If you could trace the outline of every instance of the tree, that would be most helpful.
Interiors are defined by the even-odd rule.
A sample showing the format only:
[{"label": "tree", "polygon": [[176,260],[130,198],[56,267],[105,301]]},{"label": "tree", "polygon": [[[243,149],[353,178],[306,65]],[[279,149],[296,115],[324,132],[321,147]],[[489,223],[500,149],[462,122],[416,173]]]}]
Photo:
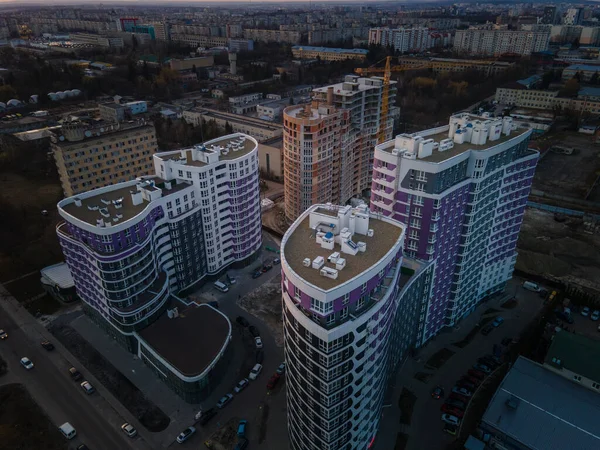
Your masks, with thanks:
[{"label": "tree", "polygon": [[17,94],[14,88],[10,85],[3,85],[5,86],[0,86],[0,101],[5,102],[9,101],[7,100],[14,99],[17,95]]},{"label": "tree", "polygon": [[597,85],[599,84],[599,76],[598,72],[594,72],[590,80],[590,84]]},{"label": "tree", "polygon": [[290,100],[289,103],[290,105],[294,105],[295,103],[294,104],[294,100],[293,96],[290,96]]},{"label": "tree", "polygon": [[233,133],[233,128],[229,122],[227,121],[226,120],[225,126],[225,130],[226,134],[230,134]]},{"label": "tree", "polygon": [[150,80],[151,77],[150,76],[149,68],[146,60],[143,63],[142,70],[142,74],[145,80]]},{"label": "tree", "polygon": [[134,51],[137,49],[138,45],[138,41],[136,36],[132,34],[132,47]]},{"label": "tree", "polygon": [[564,97],[575,97],[580,89],[580,85],[579,81],[575,76],[573,78],[567,81],[563,87],[559,92],[559,96]]}]

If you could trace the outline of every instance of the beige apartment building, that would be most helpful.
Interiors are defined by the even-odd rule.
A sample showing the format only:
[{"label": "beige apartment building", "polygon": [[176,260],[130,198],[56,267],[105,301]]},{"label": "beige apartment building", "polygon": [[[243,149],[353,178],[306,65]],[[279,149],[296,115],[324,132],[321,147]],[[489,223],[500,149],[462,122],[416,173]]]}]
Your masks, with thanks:
[{"label": "beige apartment building", "polygon": [[600,102],[596,96],[585,95],[584,90],[581,91],[577,98],[561,97],[558,96],[559,91],[549,91],[529,89],[509,88],[497,88],[495,98],[497,102],[502,104],[535,109],[551,110],[556,107],[578,111],[586,111],[595,114],[600,114]]},{"label": "beige apartment building", "polygon": [[95,127],[91,127],[79,121],[64,124],[61,129],[56,132],[51,145],[64,193],[68,197],[97,188],[131,180],[143,175],[153,174],[153,155],[158,149],[154,126],[143,119],[132,123],[120,124],[111,124]]},{"label": "beige apartment building", "polygon": [[350,59],[355,59],[361,61],[365,61],[369,50],[356,48],[352,49],[335,48],[325,47],[303,46],[293,46],[292,51],[293,57],[299,59],[314,59],[318,58],[324,61],[340,61]]},{"label": "beige apartment building", "polygon": [[431,70],[435,73],[448,72],[462,72],[470,70],[476,70],[488,76],[492,76],[505,71],[510,68],[514,67],[514,63],[498,61],[472,60],[457,59],[451,58],[424,58],[398,57],[398,64],[403,67],[410,68],[418,68],[423,67]]},{"label": "beige apartment building", "polygon": [[301,39],[302,33],[297,31],[265,30],[267,29],[245,29],[242,36],[246,39],[251,39],[255,41],[268,42],[274,42],[294,44],[299,44]]},{"label": "beige apartment building", "polygon": [[223,47],[227,46],[228,40],[226,37],[218,37],[197,35],[187,34],[183,34],[173,33],[170,40],[182,43],[192,46],[197,47]]},{"label": "beige apartment building", "polygon": [[[341,83],[313,89],[313,104],[292,106],[284,109],[284,138],[283,143],[286,217],[293,221],[311,205],[321,203],[345,204],[352,198],[361,198],[371,186],[373,173],[373,157],[379,129],[383,129],[386,141],[392,137],[393,119],[399,112],[398,108],[390,107],[385,123],[381,123],[383,79],[378,77],[364,78],[349,74]],[[389,88],[389,105],[395,105],[396,82],[391,80]]]}]

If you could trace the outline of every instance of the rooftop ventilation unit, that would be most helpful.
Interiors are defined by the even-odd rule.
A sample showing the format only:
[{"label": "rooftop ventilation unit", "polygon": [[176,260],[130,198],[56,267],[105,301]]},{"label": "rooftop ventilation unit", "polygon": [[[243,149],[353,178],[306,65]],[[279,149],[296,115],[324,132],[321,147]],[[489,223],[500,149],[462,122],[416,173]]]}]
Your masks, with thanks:
[{"label": "rooftop ventilation unit", "polygon": [[338,270],[342,270],[346,265],[346,259],[344,258],[339,258],[336,262],[336,269]]},{"label": "rooftop ventilation unit", "polygon": [[311,265],[311,259],[309,258],[304,258],[303,261],[303,265],[306,267],[310,267]]},{"label": "rooftop ventilation unit", "polygon": [[315,269],[321,269],[322,266],[323,268],[324,262],[324,258],[321,256],[319,256],[313,260],[312,263],[312,268]]},{"label": "rooftop ventilation unit", "polygon": [[87,206],[88,210],[93,211],[95,211],[99,209],[100,208],[96,205],[89,205]]},{"label": "rooftop ventilation unit", "polygon": [[109,200],[107,200],[103,198],[101,198],[101,202],[105,205],[110,205],[111,203],[111,201]]},{"label": "rooftop ventilation unit", "polygon": [[102,216],[105,217],[110,217],[110,216],[109,212],[107,208],[101,208],[99,211]]},{"label": "rooftop ventilation unit", "polygon": [[323,276],[333,279],[337,279],[338,275],[338,270],[327,267],[323,267],[320,271],[320,274]]},{"label": "rooftop ventilation unit", "polygon": [[374,230],[372,229],[368,229],[367,234],[368,237],[373,237],[374,235]]},{"label": "rooftop ventilation unit", "polygon": [[514,410],[516,410],[518,407],[520,403],[520,402],[519,398],[518,398],[513,395],[508,399],[507,399],[505,403],[508,408]]},{"label": "rooftop ventilation unit", "polygon": [[340,253],[338,252],[333,252],[328,258],[328,262],[333,264],[337,262],[337,261],[340,257]]}]

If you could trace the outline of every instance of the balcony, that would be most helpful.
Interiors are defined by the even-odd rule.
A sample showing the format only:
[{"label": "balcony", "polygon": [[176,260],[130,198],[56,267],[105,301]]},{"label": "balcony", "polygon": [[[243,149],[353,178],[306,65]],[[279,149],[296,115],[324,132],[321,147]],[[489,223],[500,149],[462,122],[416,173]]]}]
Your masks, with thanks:
[{"label": "balcony", "polygon": [[436,223],[430,225],[430,232],[435,233],[439,230],[439,225]]},{"label": "balcony", "polygon": [[437,211],[432,214],[431,219],[433,221],[438,221],[440,219],[440,215]]}]

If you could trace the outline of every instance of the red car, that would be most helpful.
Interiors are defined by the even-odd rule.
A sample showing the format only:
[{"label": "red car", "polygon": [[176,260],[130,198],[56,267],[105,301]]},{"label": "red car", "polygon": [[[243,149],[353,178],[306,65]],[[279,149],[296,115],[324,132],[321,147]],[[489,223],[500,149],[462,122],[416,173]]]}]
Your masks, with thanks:
[{"label": "red car", "polygon": [[446,404],[444,404],[441,409],[442,412],[448,414],[452,415],[459,418],[459,419],[463,417],[464,416],[464,412],[460,410],[459,409]]},{"label": "red car", "polygon": [[462,377],[462,380],[464,380],[473,384],[476,386],[478,386],[481,384],[481,380],[471,376],[466,375]]},{"label": "red car", "polygon": [[466,404],[468,404],[470,400],[470,398],[456,393],[452,393],[449,397],[451,399],[456,399],[461,401],[465,403]]},{"label": "red car", "polygon": [[468,375],[479,380],[483,380],[484,379],[486,375],[482,372],[474,369],[469,369],[468,371]]},{"label": "red car", "polygon": [[276,373],[272,375],[267,384],[267,389],[270,390],[274,389],[278,382],[280,378],[280,375]]}]

